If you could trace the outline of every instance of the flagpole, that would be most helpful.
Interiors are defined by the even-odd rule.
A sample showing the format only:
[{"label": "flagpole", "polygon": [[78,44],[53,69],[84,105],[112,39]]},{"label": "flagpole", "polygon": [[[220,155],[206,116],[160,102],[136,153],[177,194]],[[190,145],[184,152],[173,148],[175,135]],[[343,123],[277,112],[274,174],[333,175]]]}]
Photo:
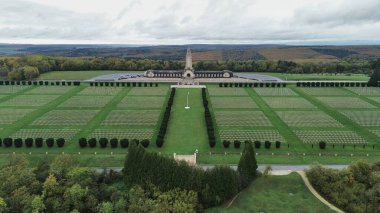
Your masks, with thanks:
[{"label": "flagpole", "polygon": [[190,109],[188,101],[189,96],[189,92],[188,91],[187,98],[187,104],[185,108],[186,109]]}]

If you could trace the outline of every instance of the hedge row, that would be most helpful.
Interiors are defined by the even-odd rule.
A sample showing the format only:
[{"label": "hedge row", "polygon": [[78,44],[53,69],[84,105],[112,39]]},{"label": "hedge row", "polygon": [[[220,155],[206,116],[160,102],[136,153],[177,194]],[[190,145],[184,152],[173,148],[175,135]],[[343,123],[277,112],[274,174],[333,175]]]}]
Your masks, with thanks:
[{"label": "hedge row", "polygon": [[[97,147],[97,145],[98,143],[101,148],[107,148],[109,143],[111,148],[116,148],[119,146],[122,148],[128,148],[130,143],[129,139],[122,139],[118,140],[117,138],[113,138],[109,140],[106,138],[101,138],[98,140],[95,138],[85,139],[87,138],[80,138],[78,142],[79,142],[79,146],[82,148],[84,148],[88,147],[93,148]],[[146,148],[149,146],[150,142],[150,140],[146,139],[140,141],[136,139],[131,140],[131,143],[135,143],[136,145],[140,144],[144,147]]]},{"label": "hedge row", "polygon": [[[43,138],[38,138],[32,139],[34,138],[28,138],[24,140],[20,138],[14,138],[16,139],[11,138],[7,138],[1,139],[0,137],[0,146],[8,147],[12,147],[13,146],[17,148],[23,147],[24,143],[27,148],[33,147],[33,145],[34,143],[35,147],[39,148],[43,146],[44,140]],[[47,147],[53,147],[56,142],[57,147],[63,147],[65,143],[65,139],[63,138],[59,138],[55,140],[54,138],[49,138],[45,140],[45,142]]]},{"label": "hedge row", "polygon": [[219,87],[286,87],[287,85],[286,83],[272,82],[260,83],[256,82],[258,83],[219,83]]},{"label": "hedge row", "polygon": [[215,147],[216,142],[214,128],[212,117],[208,106],[208,102],[207,98],[206,89],[202,87],[202,91],[203,105],[205,109],[205,118],[207,130],[209,145],[211,148]]},{"label": "hedge row", "polygon": [[368,83],[366,82],[298,82],[296,83],[297,87],[366,87]]},{"label": "hedge row", "polygon": [[[266,141],[264,142],[264,146],[266,149],[270,149],[272,145],[272,142],[268,141]],[[228,149],[231,143],[229,140],[223,140],[223,146]],[[254,145],[256,149],[260,149],[262,144],[260,141],[254,141]],[[235,140],[234,143],[234,147],[236,148],[240,148],[241,142],[239,140]],[[275,148],[278,149],[281,147],[281,142],[279,141],[275,141]],[[246,143],[250,143],[252,142],[248,140],[244,142]]]},{"label": "hedge row", "polygon": [[114,87],[112,86],[121,87],[119,86],[124,87],[137,87],[154,87],[152,86],[158,87],[158,83],[147,82],[141,83],[143,82],[104,82],[99,81],[95,82],[90,82],[90,86],[109,86]]},{"label": "hedge row", "polygon": [[164,138],[166,133],[169,120],[171,112],[171,109],[174,101],[174,97],[176,92],[176,88],[172,88],[171,92],[167,105],[160,127],[157,137],[156,142],[156,146],[161,148],[164,142]]},{"label": "hedge row", "polygon": [[80,86],[81,82],[79,81],[10,81],[6,80],[4,81],[0,81],[0,85],[33,85],[37,86],[38,85],[43,86],[43,85],[47,86],[51,85],[52,86],[57,85],[55,86],[60,86],[60,85],[64,86],[68,85],[67,86],[75,85],[73,86]]}]

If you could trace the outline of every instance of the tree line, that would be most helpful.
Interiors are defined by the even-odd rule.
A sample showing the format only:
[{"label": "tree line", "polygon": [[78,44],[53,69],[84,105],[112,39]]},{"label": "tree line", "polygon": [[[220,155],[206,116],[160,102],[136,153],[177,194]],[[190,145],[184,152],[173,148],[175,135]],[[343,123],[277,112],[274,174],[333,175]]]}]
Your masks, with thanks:
[{"label": "tree line", "polygon": [[347,168],[342,170],[338,170],[326,168],[319,166],[315,166],[307,171],[307,175],[314,188],[325,198],[346,212],[353,212],[357,213],[366,212],[371,213],[380,212],[380,163],[371,164],[365,161],[359,161],[354,163]]},{"label": "tree line", "polygon": [[[149,69],[162,70],[179,70],[183,69],[185,65],[185,61],[167,60],[135,59],[130,59],[118,57],[58,57],[39,55],[28,55],[17,57],[0,57],[0,77],[7,78],[11,80],[28,80],[36,78],[41,74],[52,71],[77,71],[100,70],[144,71]],[[331,62],[307,63],[297,63],[292,61],[252,60],[239,61],[235,60],[219,61],[198,61],[193,64],[195,70],[230,70],[236,72],[267,72],[290,73],[328,73],[332,74],[341,73],[357,73],[372,74],[372,61],[361,59],[340,59],[342,60]]]}]

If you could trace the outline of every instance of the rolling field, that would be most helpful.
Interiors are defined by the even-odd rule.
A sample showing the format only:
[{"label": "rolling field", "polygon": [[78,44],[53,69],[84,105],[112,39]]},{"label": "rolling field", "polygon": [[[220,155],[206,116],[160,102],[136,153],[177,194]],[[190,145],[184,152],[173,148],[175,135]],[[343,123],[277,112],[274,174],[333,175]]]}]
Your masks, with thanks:
[{"label": "rolling field", "polygon": [[[51,155],[64,153],[71,154],[80,160],[81,166],[91,161],[90,165],[113,166],[121,166],[127,150],[120,148],[79,148],[78,139],[82,137],[130,139],[151,139],[148,151],[157,151],[170,156],[174,154],[193,154],[197,148],[199,152],[198,164],[237,164],[241,150],[233,147],[233,141],[240,140],[262,141],[262,148],[256,149],[258,161],[262,163],[278,163],[303,164],[317,161],[323,163],[348,163],[361,157],[373,162],[379,158],[380,144],[380,88],[305,88],[289,85],[285,88],[220,88],[216,85],[207,85],[208,97],[210,104],[210,109],[214,119],[217,142],[215,148],[209,148],[208,144],[200,89],[177,89],[164,145],[160,150],[155,145],[155,139],[167,101],[169,93],[169,84],[160,84],[158,88],[132,87],[91,87],[85,83],[78,87],[70,86],[0,86],[0,138],[11,137],[24,139],[29,137],[56,138],[62,137],[67,141],[64,148],[25,148],[10,148],[0,147],[0,158],[7,158],[12,152],[29,154],[34,159],[36,155],[45,156],[47,151]],[[326,150],[319,150],[318,143],[323,140],[328,144]],[[222,140],[230,140],[232,144],[229,148],[223,148]],[[187,92],[190,92],[189,101],[191,109],[185,110]],[[264,141],[273,142],[270,149],[264,149]],[[273,146],[275,141],[281,141],[281,148],[277,149]],[[108,158],[113,160],[102,162]]]},{"label": "rolling field", "polygon": [[305,186],[300,176],[296,173],[292,173],[285,176],[277,176],[261,177],[256,180],[246,189],[241,192],[230,207],[224,206],[206,209],[205,213],[212,213],[216,212],[227,213],[260,212],[295,212],[295,208],[299,212],[334,212],[317,199]]}]

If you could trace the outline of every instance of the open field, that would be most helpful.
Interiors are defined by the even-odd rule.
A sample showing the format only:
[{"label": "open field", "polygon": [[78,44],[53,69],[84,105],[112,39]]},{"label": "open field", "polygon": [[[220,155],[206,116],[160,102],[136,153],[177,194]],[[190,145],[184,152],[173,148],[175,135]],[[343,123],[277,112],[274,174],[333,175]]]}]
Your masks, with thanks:
[{"label": "open field", "polygon": [[[337,163],[347,163],[362,158],[373,162],[380,158],[380,123],[379,119],[380,103],[376,101],[380,96],[377,92],[378,88],[300,88],[290,84],[285,88],[220,88],[216,85],[207,85],[210,107],[216,125],[215,130],[217,141],[216,147],[210,149],[208,144],[200,89],[177,89],[164,146],[159,150],[155,145],[155,139],[169,93],[169,84],[160,84],[158,88],[130,87],[91,87],[85,83],[78,87],[60,86],[0,86],[0,138],[8,137],[33,138],[64,137],[67,141],[64,148],[10,148],[0,147],[0,155],[4,157],[14,152],[41,155],[47,152],[52,156],[64,152],[72,155],[79,159],[93,159],[91,166],[95,164],[113,166],[121,166],[127,149],[119,148],[79,148],[78,139],[82,137],[108,138],[151,139],[148,151],[157,151],[169,156],[176,154],[193,154],[197,148],[199,152],[198,164],[237,164],[241,150],[233,147],[234,140],[261,141],[262,147],[256,150],[259,163],[301,164],[317,162],[332,164]],[[120,161],[101,162],[97,159],[101,154]],[[317,143],[322,140],[327,142],[327,150],[320,150]],[[185,110],[187,92],[190,92],[190,110]],[[222,140],[230,140],[232,144],[228,149],[223,147]],[[272,141],[271,149],[264,149],[264,141]],[[282,142],[281,148],[275,149],[274,141]]]},{"label": "open field", "polygon": [[233,203],[228,209],[226,205],[214,208],[208,209],[207,208],[206,213],[213,213],[219,212],[223,213],[258,212],[296,212],[316,212],[314,213],[323,212],[334,212],[321,202],[305,187],[304,183],[299,175],[295,173],[290,174],[285,176],[275,176],[261,177],[256,180],[246,189],[241,192]]}]

